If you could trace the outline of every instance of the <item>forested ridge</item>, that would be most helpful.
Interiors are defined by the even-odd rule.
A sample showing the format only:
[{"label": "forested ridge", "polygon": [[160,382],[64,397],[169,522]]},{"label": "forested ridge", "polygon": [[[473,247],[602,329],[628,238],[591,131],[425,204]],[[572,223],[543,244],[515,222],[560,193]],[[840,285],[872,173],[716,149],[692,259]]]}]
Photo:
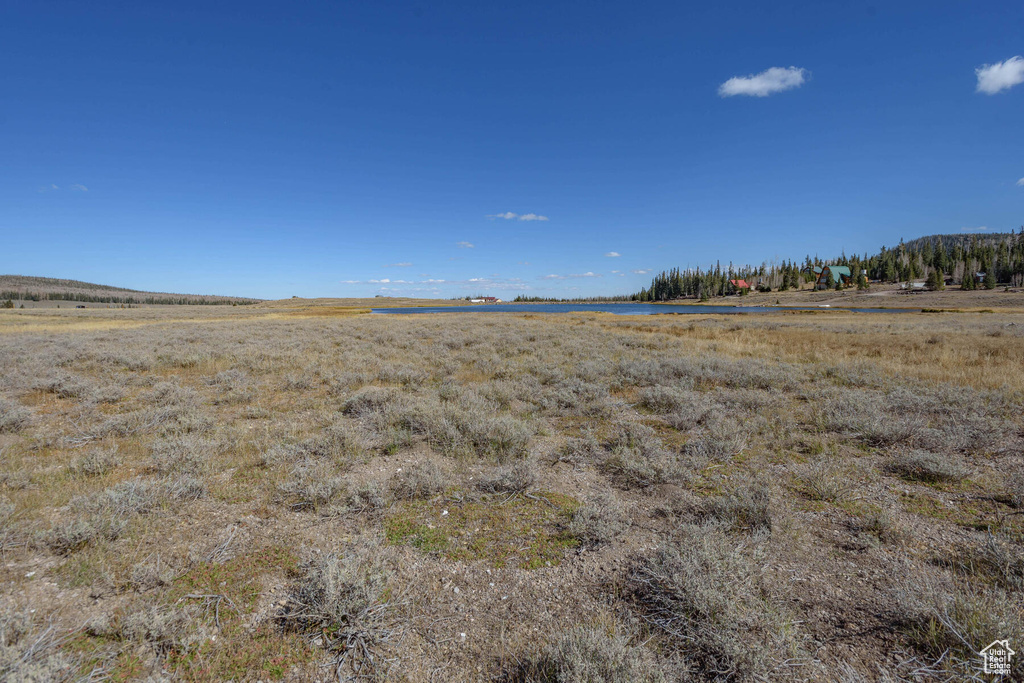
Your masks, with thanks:
[{"label": "forested ridge", "polygon": [[[869,281],[895,283],[926,279],[934,288],[942,288],[948,279],[967,288],[981,287],[992,288],[998,285],[1021,286],[1024,282],[1024,228],[1019,232],[984,234],[942,234],[923,237],[888,248],[883,246],[875,255],[841,255],[831,259],[807,256],[803,261],[787,260],[755,266],[717,263],[710,268],[673,268],[655,275],[650,286],[630,296],[634,301],[662,301],[681,298],[707,299],[737,292],[729,280],[741,280],[761,291],[786,291],[814,281],[814,268],[829,265],[849,267],[857,286],[866,287]],[[983,273],[979,278],[963,276],[966,274]]]}]

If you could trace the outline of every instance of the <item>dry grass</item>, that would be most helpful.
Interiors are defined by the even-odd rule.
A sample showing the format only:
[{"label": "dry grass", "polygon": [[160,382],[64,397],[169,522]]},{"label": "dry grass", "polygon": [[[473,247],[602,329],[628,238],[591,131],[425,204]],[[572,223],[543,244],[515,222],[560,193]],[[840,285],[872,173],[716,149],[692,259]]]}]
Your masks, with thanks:
[{"label": "dry grass", "polygon": [[834,671],[851,680],[947,677],[969,674],[985,638],[1020,638],[1024,543],[1022,433],[1024,328],[1011,313],[860,315],[839,312],[758,316],[475,315],[373,316],[355,312],[381,302],[284,302],[257,306],[114,310],[18,310],[0,313],[0,606],[0,671],[5,678],[75,680],[92,673],[118,680],[286,680],[358,675],[386,680],[828,680]]}]

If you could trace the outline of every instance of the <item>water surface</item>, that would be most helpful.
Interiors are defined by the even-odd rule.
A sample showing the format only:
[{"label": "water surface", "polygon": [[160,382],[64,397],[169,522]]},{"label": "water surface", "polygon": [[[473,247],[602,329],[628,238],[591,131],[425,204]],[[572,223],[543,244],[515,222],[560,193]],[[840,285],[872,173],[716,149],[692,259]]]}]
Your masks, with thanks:
[{"label": "water surface", "polygon": [[802,307],[725,306],[707,305],[673,305],[654,303],[524,303],[520,304],[483,304],[464,306],[455,306],[388,308],[375,308],[370,312],[380,314],[462,313],[537,313],[604,312],[622,315],[685,314],[775,314],[796,310],[830,310],[871,313],[894,313],[917,312],[917,309],[845,308],[826,308],[814,306]]}]

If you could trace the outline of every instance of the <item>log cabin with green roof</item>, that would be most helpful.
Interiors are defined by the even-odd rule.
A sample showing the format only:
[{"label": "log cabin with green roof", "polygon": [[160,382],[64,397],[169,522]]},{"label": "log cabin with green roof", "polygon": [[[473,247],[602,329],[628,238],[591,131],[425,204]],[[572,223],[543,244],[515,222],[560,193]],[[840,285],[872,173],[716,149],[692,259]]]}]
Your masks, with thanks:
[{"label": "log cabin with green roof", "polygon": [[825,265],[817,274],[815,289],[821,290],[830,288],[829,284],[830,274],[832,281],[832,287],[837,282],[841,282],[843,287],[847,287],[853,285],[853,279],[851,271],[848,266],[843,266]]}]

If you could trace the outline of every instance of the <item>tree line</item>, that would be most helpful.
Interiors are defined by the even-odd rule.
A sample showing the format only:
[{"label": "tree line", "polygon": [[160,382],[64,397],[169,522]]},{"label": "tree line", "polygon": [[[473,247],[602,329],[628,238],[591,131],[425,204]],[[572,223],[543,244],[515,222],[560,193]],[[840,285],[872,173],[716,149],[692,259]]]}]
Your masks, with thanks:
[{"label": "tree line", "polygon": [[65,301],[89,303],[126,304],[196,305],[240,305],[256,303],[254,299],[210,299],[199,297],[195,297],[116,295],[100,295],[70,292],[37,292],[15,291],[0,291],[0,300],[45,301]]},{"label": "tree line", "polygon": [[[630,296],[633,301],[663,301],[680,298],[695,298],[703,300],[743,291],[729,281],[741,280],[758,291],[786,291],[816,280],[815,269],[827,265],[849,267],[854,279],[849,286],[868,287],[868,280],[886,283],[910,282],[924,278],[932,288],[942,289],[948,281],[967,289],[982,287],[991,289],[1001,284],[1017,287],[1024,285],[1024,227],[1017,233],[954,235],[935,235],[921,238],[889,248],[883,246],[877,254],[848,256],[844,253],[830,261],[808,255],[802,262],[787,260],[754,266],[717,263],[710,268],[674,268],[655,275],[650,286]],[[829,286],[844,287],[844,282],[833,282]]]}]

